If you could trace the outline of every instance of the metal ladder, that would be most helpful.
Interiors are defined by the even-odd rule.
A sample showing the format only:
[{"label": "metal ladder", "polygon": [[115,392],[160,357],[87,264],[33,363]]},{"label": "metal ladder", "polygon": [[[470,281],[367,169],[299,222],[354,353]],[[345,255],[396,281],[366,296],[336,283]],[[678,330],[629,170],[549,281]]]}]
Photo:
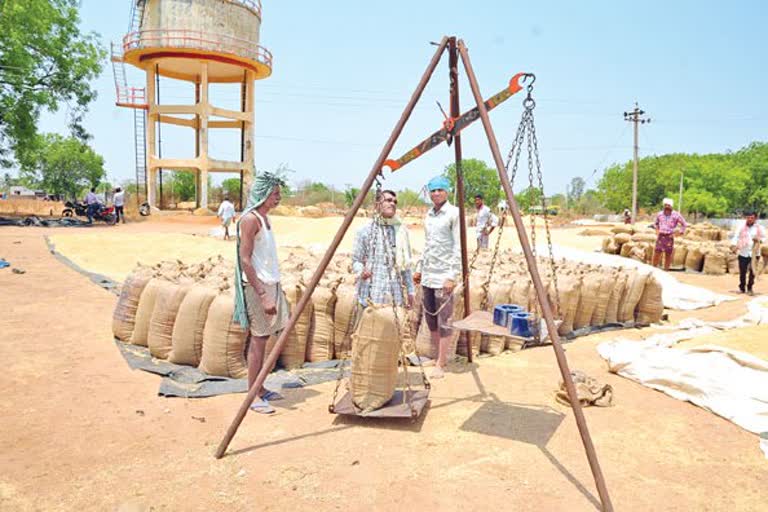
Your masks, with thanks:
[{"label": "metal ladder", "polygon": [[142,109],[134,109],[135,160],[136,184],[137,188],[136,191],[137,207],[140,208],[143,203],[148,201],[148,186],[147,173],[146,150],[146,110]]},{"label": "metal ladder", "polygon": [[131,5],[130,22],[128,30],[130,34],[140,30],[141,24],[143,17],[145,8],[146,0],[132,0]]}]

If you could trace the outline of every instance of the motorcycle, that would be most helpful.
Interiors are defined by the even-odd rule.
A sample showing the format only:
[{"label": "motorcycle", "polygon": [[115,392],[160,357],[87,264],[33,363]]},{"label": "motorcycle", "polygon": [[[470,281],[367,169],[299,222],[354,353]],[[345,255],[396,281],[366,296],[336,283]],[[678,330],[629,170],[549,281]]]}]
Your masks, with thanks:
[{"label": "motorcycle", "polygon": [[[96,221],[103,221],[109,225],[114,225],[116,222],[116,216],[114,206],[106,206],[99,203],[99,207],[94,213],[92,218]],[[87,217],[88,206],[84,203],[79,201],[74,202],[68,201],[65,204],[66,208],[62,212],[63,217],[71,217],[75,215]]]}]

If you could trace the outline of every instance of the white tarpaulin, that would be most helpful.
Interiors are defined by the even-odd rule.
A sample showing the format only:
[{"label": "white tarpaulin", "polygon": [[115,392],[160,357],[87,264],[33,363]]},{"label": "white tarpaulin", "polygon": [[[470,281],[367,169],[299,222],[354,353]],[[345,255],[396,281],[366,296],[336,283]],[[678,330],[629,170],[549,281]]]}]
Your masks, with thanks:
[{"label": "white tarpaulin", "polygon": [[[662,300],[665,308],[680,310],[693,310],[713,306],[729,300],[735,300],[734,297],[718,294],[702,288],[681,283],[673,277],[670,273],[635,260],[615,255],[599,252],[588,252],[560,246],[553,246],[554,257],[585,263],[616,267],[635,268],[653,274],[662,286]],[[537,246],[537,253],[542,254],[548,254],[547,246]]]},{"label": "white tarpaulin", "polygon": [[679,342],[719,330],[727,330],[748,325],[768,324],[768,298],[760,298],[749,302],[749,314],[730,322],[714,322],[708,323],[689,319],[676,326],[677,331],[655,334],[642,341],[621,339],[600,344],[597,348],[599,353],[608,363],[610,371],[667,394],[677,399],[688,401],[721,416],[751,432],[760,434],[768,431],[768,362],[743,352],[713,345],[705,345],[683,350],[671,348]]}]

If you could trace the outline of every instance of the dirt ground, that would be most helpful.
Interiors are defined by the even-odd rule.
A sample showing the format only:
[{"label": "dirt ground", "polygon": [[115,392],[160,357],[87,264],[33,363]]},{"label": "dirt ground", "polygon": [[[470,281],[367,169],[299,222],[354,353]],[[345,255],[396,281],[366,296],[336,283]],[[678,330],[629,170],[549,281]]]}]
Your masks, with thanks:
[{"label": "dirt ground", "polygon": [[[57,248],[86,269],[121,279],[137,260],[148,262],[175,257],[190,261],[216,253],[232,255],[235,245],[206,237],[216,220],[191,218],[166,218],[111,228],[74,229],[0,228],[0,255],[27,273],[0,272],[0,356],[6,365],[0,381],[0,510],[315,510],[389,510],[408,507],[417,510],[597,510],[598,498],[571,410],[554,401],[560,376],[550,347],[480,359],[473,365],[455,366],[445,380],[434,382],[430,405],[418,422],[357,420],[327,414],[333,383],[286,392],[272,417],[248,415],[222,461],[211,456],[243,399],[241,394],[199,400],[157,397],[158,377],[128,368],[111,339],[111,314],[117,298],[53,258],[42,237],[50,235]],[[585,413],[616,510],[764,510],[768,499],[768,463],[760,452],[756,436],[711,413],[608,373],[594,346],[615,336],[638,337],[652,332],[648,329],[592,335],[565,346],[570,365],[614,386],[614,408],[587,408]],[[281,245],[327,244],[340,219],[274,218]],[[746,311],[744,298],[698,312],[669,314],[674,322],[689,315],[704,319],[732,319]],[[680,280],[725,293],[736,288],[732,276],[709,277],[679,274]],[[600,237],[578,237],[579,227],[556,230],[556,243],[590,249],[600,244]],[[413,244],[420,248],[424,235],[415,232]]]}]

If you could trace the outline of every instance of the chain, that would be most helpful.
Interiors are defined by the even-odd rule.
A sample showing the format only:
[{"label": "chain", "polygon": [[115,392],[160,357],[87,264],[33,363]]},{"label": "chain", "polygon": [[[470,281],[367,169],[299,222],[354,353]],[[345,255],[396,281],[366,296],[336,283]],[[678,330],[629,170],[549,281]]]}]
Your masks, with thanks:
[{"label": "chain", "polygon": [[486,280],[481,287],[485,293],[483,295],[483,299],[481,303],[480,309],[484,311],[488,309],[489,289],[499,250],[506,218],[506,210],[503,211],[502,217],[499,223],[499,229],[490,264]]}]

